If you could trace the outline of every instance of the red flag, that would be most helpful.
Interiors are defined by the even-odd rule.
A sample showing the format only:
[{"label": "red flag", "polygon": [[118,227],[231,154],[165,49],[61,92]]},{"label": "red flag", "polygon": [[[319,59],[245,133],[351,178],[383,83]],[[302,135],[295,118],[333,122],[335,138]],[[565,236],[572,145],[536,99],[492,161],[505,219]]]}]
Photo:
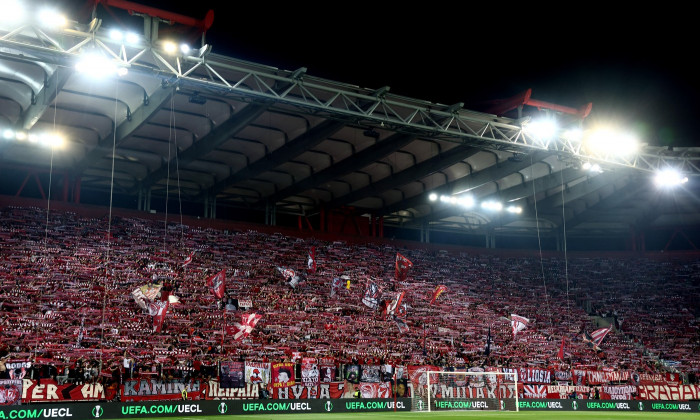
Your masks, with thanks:
[{"label": "red flag", "polygon": [[405,295],[405,291],[397,293],[395,298],[389,301],[385,301],[385,305],[383,309],[384,314],[388,316],[398,314],[401,309],[402,301]]},{"label": "red flag", "polygon": [[184,266],[186,266],[192,262],[194,256],[196,251],[192,251],[188,257],[184,260],[183,265]]},{"label": "red flag", "polygon": [[169,300],[159,301],[154,302],[149,305],[149,312],[153,317],[153,331],[156,333],[160,332],[169,306]]},{"label": "red flag", "polygon": [[401,281],[405,280],[407,275],[408,269],[412,267],[413,263],[407,258],[401,254],[397,252],[396,256],[395,271],[395,277],[397,281]]},{"label": "red flag", "polygon": [[216,298],[221,299],[224,297],[225,289],[225,269],[218,273],[211,276],[207,279],[207,284]]},{"label": "red flag", "polygon": [[308,257],[307,266],[309,272],[315,273],[316,271],[315,247],[311,246]]},{"label": "red flag", "polygon": [[562,337],[562,340],[558,354],[558,356],[557,357],[562,360],[563,360],[564,356],[564,337]]},{"label": "red flag", "polygon": [[232,326],[227,326],[226,329],[227,335],[232,335],[234,340],[239,340],[247,337],[260,319],[262,318],[262,315],[254,313],[249,314],[245,313],[246,314],[242,314],[242,323],[236,323]]},{"label": "red flag", "polygon": [[430,302],[430,305],[432,305],[443,292],[447,290],[446,286],[442,285],[438,285],[434,291],[432,295],[432,298]]}]

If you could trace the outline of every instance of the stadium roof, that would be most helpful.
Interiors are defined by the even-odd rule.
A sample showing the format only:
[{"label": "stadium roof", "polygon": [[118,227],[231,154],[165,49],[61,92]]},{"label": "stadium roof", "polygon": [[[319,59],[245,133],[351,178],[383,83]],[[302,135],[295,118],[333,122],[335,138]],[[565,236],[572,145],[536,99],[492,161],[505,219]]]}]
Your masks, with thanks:
[{"label": "stadium roof", "polygon": [[[563,134],[565,128],[586,128],[587,104],[572,107],[539,102],[531,91],[479,111],[464,109],[463,104],[441,104],[391,93],[390,87],[371,89],[316,77],[305,69],[279,69],[213,53],[210,45],[169,55],[157,34],[158,18],[143,15],[147,34],[134,43],[114,39],[98,18],[86,23],[70,22],[68,27],[49,29],[37,23],[0,23],[0,171],[3,177],[2,194],[46,196],[50,178],[52,199],[110,205],[112,193],[115,205],[162,212],[167,199],[172,213],[179,211],[206,217],[227,217],[274,224],[295,223],[299,216],[317,224],[331,212],[382,219],[383,227],[407,238],[432,241],[439,232],[496,237],[610,237],[656,229],[700,226],[695,180],[699,174],[700,148],[671,148],[646,145],[636,154],[620,158],[595,154]],[[100,54],[127,74],[91,78],[76,66],[89,53]],[[657,170],[669,167],[678,169],[692,181],[672,192],[658,190],[651,179]],[[539,117],[555,118],[561,130],[553,139],[538,136],[531,129]],[[63,147],[44,147],[45,133],[62,133]],[[501,203],[501,212],[481,205],[491,202]],[[459,204],[467,196],[474,200],[472,208]],[[586,170],[588,164],[600,165],[601,171]],[[187,25],[207,25],[195,20]]]}]

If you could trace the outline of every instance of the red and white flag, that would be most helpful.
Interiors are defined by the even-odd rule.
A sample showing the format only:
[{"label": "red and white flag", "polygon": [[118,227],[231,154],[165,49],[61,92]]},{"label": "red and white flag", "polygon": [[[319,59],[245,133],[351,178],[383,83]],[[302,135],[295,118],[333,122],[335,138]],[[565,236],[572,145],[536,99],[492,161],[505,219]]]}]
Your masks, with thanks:
[{"label": "red and white flag", "polygon": [[592,339],[596,346],[600,346],[603,340],[606,336],[611,330],[612,328],[612,324],[607,328],[603,328],[593,331],[590,335]]},{"label": "red and white flag", "polygon": [[189,255],[183,262],[183,266],[186,266],[192,262],[194,256],[196,251],[192,251]]},{"label": "red and white flag", "polygon": [[413,263],[407,258],[401,254],[397,252],[396,256],[395,271],[395,277],[397,281],[403,281],[406,279],[408,271],[412,266],[413,268]]},{"label": "red and white flag", "polygon": [[169,307],[169,300],[159,301],[153,302],[149,304],[149,314],[153,316],[153,330],[156,334],[162,330],[162,326]]},{"label": "red and white flag", "polygon": [[437,299],[441,294],[447,290],[447,287],[444,285],[438,285],[435,289],[432,295],[431,302],[430,300],[430,305],[432,305]]},{"label": "red and white flag", "polygon": [[311,246],[308,256],[307,267],[308,271],[314,273],[316,272],[316,262],[315,247]]},{"label": "red and white flag", "polygon": [[530,320],[524,317],[515,314],[511,314],[511,321],[513,334],[514,338],[518,332],[524,330],[527,326],[529,324]]},{"label": "red and white flag", "polygon": [[385,305],[383,309],[384,314],[388,316],[393,315],[399,315],[399,311],[401,311],[402,302],[405,295],[405,291],[397,293],[395,298],[391,300],[385,301]]},{"label": "red and white flag", "polygon": [[227,335],[232,336],[234,340],[240,340],[247,337],[258,322],[262,317],[262,315],[254,313],[243,313],[242,316],[242,323],[235,323],[231,326],[226,327]]},{"label": "red and white flag", "polygon": [[207,278],[207,284],[215,297],[218,299],[223,299],[225,292],[225,269]]}]

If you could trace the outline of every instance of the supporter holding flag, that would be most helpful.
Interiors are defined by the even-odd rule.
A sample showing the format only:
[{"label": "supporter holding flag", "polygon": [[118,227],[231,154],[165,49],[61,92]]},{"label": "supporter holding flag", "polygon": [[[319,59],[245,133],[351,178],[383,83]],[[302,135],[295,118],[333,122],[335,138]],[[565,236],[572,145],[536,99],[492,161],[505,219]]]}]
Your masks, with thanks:
[{"label": "supporter holding flag", "polygon": [[530,321],[529,319],[515,314],[511,314],[511,320],[513,335],[514,339],[518,332],[523,330],[526,328]]},{"label": "supporter holding flag", "polygon": [[223,299],[225,292],[225,274],[226,270],[224,269],[219,272],[207,278],[207,283],[213,295],[218,299]]},{"label": "supporter holding flag", "polygon": [[405,295],[405,291],[403,291],[398,293],[393,299],[384,301],[384,307],[382,311],[386,316],[396,315],[401,309],[402,302]]},{"label": "supporter holding flag", "polygon": [[231,336],[235,340],[240,340],[245,338],[249,336],[252,330],[262,317],[262,315],[254,313],[243,313],[242,316],[242,323],[236,323],[232,326],[227,326],[226,329],[227,335]]},{"label": "supporter holding flag", "polygon": [[276,270],[281,273],[288,285],[294,289],[300,283],[301,277],[293,269],[277,266]]},{"label": "supporter holding flag", "polygon": [[379,296],[380,298],[381,288],[377,284],[370,280],[367,284],[364,295],[362,299],[362,303],[372,309],[376,309],[379,303]]},{"label": "supporter holding flag", "polygon": [[309,272],[314,273],[316,272],[316,259],[315,248],[316,247],[312,246],[309,251],[307,264],[307,268]]},{"label": "supporter holding flag", "polygon": [[396,256],[395,271],[395,277],[397,281],[405,281],[408,273],[408,270],[413,267],[413,263],[407,258],[401,254],[397,252]]},{"label": "supporter holding flag", "polygon": [[429,304],[432,305],[438,298],[441,294],[447,290],[447,287],[444,285],[438,285],[433,292],[431,300]]},{"label": "supporter holding flag", "polygon": [[334,297],[336,294],[338,289],[339,291],[343,286],[343,279],[338,277],[334,277],[331,283],[330,297]]},{"label": "supporter holding flag", "polygon": [[164,320],[168,310],[169,306],[169,301],[165,300],[166,301],[160,301],[152,302],[149,306],[149,314],[153,316],[153,332],[157,333],[161,332]]},{"label": "supporter holding flag", "polygon": [[611,323],[608,328],[604,328],[598,329],[594,331],[591,333],[591,337],[597,346],[600,346],[603,340],[611,330],[613,325]]},{"label": "supporter holding flag", "polygon": [[184,267],[190,264],[192,261],[196,251],[192,251],[189,255],[184,261],[182,265]]},{"label": "supporter holding flag", "polygon": [[596,351],[601,351],[600,345],[605,337],[612,329],[612,323],[609,327],[605,328],[601,328],[594,331],[590,334],[584,331],[582,335],[582,340],[586,343]]}]

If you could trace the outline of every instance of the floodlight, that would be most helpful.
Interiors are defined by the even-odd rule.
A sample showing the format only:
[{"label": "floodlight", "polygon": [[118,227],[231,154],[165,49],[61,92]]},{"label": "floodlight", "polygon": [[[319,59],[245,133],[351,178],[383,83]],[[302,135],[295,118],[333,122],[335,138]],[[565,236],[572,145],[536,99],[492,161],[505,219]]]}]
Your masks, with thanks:
[{"label": "floodlight", "polygon": [[507,211],[514,214],[518,214],[522,213],[522,208],[518,206],[509,206],[506,208],[506,212]]},{"label": "floodlight", "polygon": [[436,201],[438,199],[438,195],[434,193],[431,193],[428,198],[429,198],[430,201]]},{"label": "floodlight", "polygon": [[189,45],[183,43],[183,44],[180,45],[180,51],[184,54],[186,55],[190,53],[191,49]]},{"label": "floodlight", "polygon": [[593,132],[584,139],[584,145],[589,153],[613,157],[622,157],[631,155],[637,152],[639,148],[639,143],[637,139],[630,134],[618,132],[610,129],[600,129]]},{"label": "floodlight", "polygon": [[140,40],[140,39],[139,35],[133,32],[127,32],[125,39],[128,44],[138,44]]},{"label": "floodlight", "polygon": [[25,11],[23,5],[19,1],[15,0],[7,0],[2,2],[2,13],[0,13],[0,21],[12,23],[21,23],[25,18]]},{"label": "floodlight", "polygon": [[15,137],[15,133],[13,130],[9,129],[5,129],[3,132],[3,138],[4,138],[9,140],[14,138]]},{"label": "floodlight", "polygon": [[530,122],[524,126],[525,131],[535,137],[542,140],[547,141],[551,140],[555,135],[558,128],[556,122],[552,119],[539,119]]},{"label": "floodlight", "polygon": [[494,201],[486,201],[481,204],[482,208],[489,210],[498,211],[499,211],[503,209],[503,207],[502,203]]},{"label": "floodlight", "polygon": [[118,66],[114,61],[102,55],[93,53],[89,53],[82,56],[80,61],[76,65],[76,70],[79,72],[95,78],[100,78],[116,74],[120,76],[125,75],[128,71],[126,68]]},{"label": "floodlight", "polygon": [[109,32],[110,39],[114,40],[115,41],[120,42],[124,39],[124,35],[121,31],[114,29]]},{"label": "floodlight", "polygon": [[27,134],[24,132],[19,131],[21,132],[15,132],[15,138],[20,141],[28,139],[27,138]]},{"label": "floodlight", "polygon": [[169,54],[173,54],[177,52],[177,47],[175,43],[168,41],[167,41],[163,43],[163,45],[164,51]]},{"label": "floodlight", "polygon": [[655,182],[657,186],[662,187],[674,187],[682,184],[687,182],[688,178],[684,176],[678,171],[674,169],[665,169],[658,172],[655,178]]},{"label": "floodlight", "polygon": [[463,206],[463,207],[470,208],[474,206],[475,202],[473,197],[469,196],[462,196],[464,197],[459,197],[458,200],[459,204]]},{"label": "floodlight", "polygon": [[40,24],[44,26],[54,28],[58,28],[66,26],[67,20],[65,16],[52,9],[44,9],[39,12],[39,16],[38,16]]}]

